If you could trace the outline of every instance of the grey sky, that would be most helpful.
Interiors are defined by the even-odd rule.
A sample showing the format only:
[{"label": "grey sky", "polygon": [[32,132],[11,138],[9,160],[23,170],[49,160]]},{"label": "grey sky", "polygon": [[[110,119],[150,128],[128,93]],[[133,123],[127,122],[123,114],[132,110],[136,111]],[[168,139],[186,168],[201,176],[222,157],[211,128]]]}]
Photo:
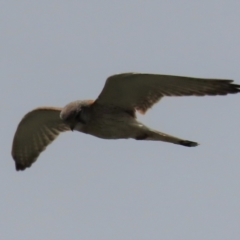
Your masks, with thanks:
[{"label": "grey sky", "polygon": [[24,172],[16,172],[10,153],[13,135],[19,122],[25,113],[34,108],[43,105],[63,106],[72,100],[96,98],[101,90],[107,77],[111,74],[132,71],[233,79],[240,85],[240,1],[235,0],[169,1],[59,1],[2,1],[0,5],[1,52],[0,91],[1,128],[0,175],[1,202],[0,207],[0,239],[10,240],[23,239],[49,239],[148,240],[196,240],[209,239],[213,240],[240,239],[240,162],[239,158],[240,152],[240,113],[239,109],[240,94],[226,97],[206,97],[164,98],[143,116],[139,116],[140,120],[149,126],[179,137],[199,142],[200,146],[193,149],[161,142],[151,142],[128,140],[103,140],[79,133],[64,133],[43,152],[36,163]]}]

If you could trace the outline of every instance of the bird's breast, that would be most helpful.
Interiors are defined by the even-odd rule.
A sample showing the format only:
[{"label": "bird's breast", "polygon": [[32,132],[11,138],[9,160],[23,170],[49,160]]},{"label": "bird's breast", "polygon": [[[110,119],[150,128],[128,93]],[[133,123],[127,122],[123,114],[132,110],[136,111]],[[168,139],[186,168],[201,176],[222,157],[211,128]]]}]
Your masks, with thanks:
[{"label": "bird's breast", "polygon": [[87,134],[90,134],[100,138],[109,139],[129,138],[133,136],[135,134],[134,131],[133,125],[136,124],[136,120],[132,116],[125,112],[119,111],[101,111],[101,108],[100,111],[98,111],[94,112],[89,115],[86,116],[86,124],[79,123],[75,126],[75,130],[83,132]]}]

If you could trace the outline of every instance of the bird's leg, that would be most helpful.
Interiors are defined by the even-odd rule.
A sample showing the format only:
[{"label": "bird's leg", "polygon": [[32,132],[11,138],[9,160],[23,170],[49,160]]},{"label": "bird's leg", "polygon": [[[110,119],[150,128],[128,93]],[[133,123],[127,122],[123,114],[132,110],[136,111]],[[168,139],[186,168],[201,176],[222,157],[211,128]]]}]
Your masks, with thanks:
[{"label": "bird's leg", "polygon": [[134,139],[139,140],[146,140],[161,141],[168,142],[172,143],[189,147],[193,147],[199,145],[198,143],[187,140],[182,139],[163,133],[162,133],[158,131],[150,129],[143,129],[145,130]]}]

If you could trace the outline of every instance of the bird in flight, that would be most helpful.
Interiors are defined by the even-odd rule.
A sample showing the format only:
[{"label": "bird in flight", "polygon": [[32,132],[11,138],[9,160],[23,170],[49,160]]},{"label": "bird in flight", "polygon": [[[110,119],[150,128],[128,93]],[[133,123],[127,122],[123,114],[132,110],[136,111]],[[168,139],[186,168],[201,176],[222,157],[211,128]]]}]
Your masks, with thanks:
[{"label": "bird in flight", "polygon": [[214,95],[223,95],[232,94],[240,92],[240,85],[234,84],[232,80],[214,79],[206,79],[189,77],[165,75],[138,73],[123,73],[111,76],[107,79],[104,88],[96,100],[80,100],[69,103],[64,108],[52,107],[39,107],[27,113],[20,122],[18,126],[13,140],[12,149],[12,156],[15,161],[16,170],[23,170],[31,166],[36,160],[41,152],[62,132],[71,130],[75,130],[101,138],[106,139],[123,139],[132,138],[138,140],[144,140],[163,141],[189,147],[193,147],[198,145],[198,143],[169,135],[150,128],[137,121],[135,112],[137,111],[143,114],[164,96],[188,96],[193,95],[197,96]]}]

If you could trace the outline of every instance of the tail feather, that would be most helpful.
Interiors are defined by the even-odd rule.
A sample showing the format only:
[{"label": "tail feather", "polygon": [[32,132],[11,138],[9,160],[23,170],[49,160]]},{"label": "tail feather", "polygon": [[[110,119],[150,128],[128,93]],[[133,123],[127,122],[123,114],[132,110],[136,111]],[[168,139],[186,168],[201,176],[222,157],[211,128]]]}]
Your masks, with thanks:
[{"label": "tail feather", "polygon": [[184,146],[190,147],[194,147],[199,145],[198,143],[191,141],[178,138],[161,132],[155,130],[149,129],[145,129],[144,133],[143,133],[135,138],[135,139],[140,140],[145,140],[162,141],[172,143]]},{"label": "tail feather", "polygon": [[194,147],[200,145],[198,143],[186,140],[181,140],[180,142],[179,140],[179,145],[181,145],[189,147]]}]

